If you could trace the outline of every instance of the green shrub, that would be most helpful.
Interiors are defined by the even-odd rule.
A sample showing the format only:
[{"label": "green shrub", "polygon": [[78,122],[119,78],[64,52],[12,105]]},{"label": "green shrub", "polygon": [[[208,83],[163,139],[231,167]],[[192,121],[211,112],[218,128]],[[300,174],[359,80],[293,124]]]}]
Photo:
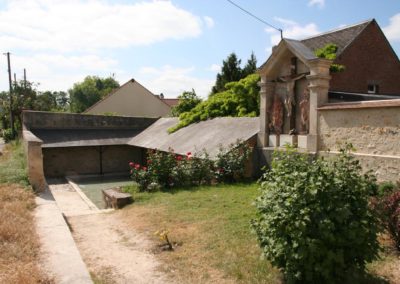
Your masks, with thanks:
[{"label": "green shrub", "polygon": [[394,184],[393,186],[388,187],[390,190],[385,191],[383,195],[373,198],[372,202],[372,207],[377,214],[381,222],[382,227],[388,232],[394,242],[396,249],[400,252],[400,190],[395,190]]},{"label": "green shrub", "polygon": [[156,150],[148,150],[147,164],[148,170],[152,175],[153,181],[158,183],[161,187],[166,188],[173,186],[173,171],[176,165],[176,158],[173,149],[169,149],[169,152],[165,152]]},{"label": "green shrub", "polygon": [[219,153],[217,154],[217,158],[215,162],[215,169],[216,178],[218,182],[230,182],[239,181],[243,178],[245,170],[246,162],[248,161],[251,151],[249,145],[245,142],[241,141],[237,141],[236,144],[231,144],[226,150],[222,147],[219,148]]},{"label": "green shrub", "polygon": [[131,178],[137,183],[138,189],[140,191],[144,191],[148,190],[149,186],[153,181],[153,177],[152,172],[148,171],[147,167],[131,162],[130,163],[129,162]]},{"label": "green shrub", "polygon": [[377,195],[382,197],[388,194],[393,193],[396,189],[396,185],[394,183],[385,181],[387,182],[384,182],[380,184],[379,183]]},{"label": "green shrub", "polygon": [[[328,43],[323,47],[319,49],[315,50],[315,55],[320,58],[325,58],[331,60],[335,60],[336,58],[336,54],[338,50],[338,46],[337,45],[332,43]],[[341,72],[345,70],[345,66],[340,64],[331,64],[330,68],[330,72],[335,73]]]},{"label": "green shrub", "polygon": [[259,113],[259,88],[258,83],[261,77],[257,74],[252,74],[236,82],[230,82],[226,84],[226,90],[212,95],[208,99],[196,104],[195,106],[188,111],[180,113],[178,124],[168,129],[168,132],[172,133],[191,124],[217,117],[256,117]]},{"label": "green shrub", "polygon": [[368,200],[370,184],[373,180],[369,175],[361,175],[361,168],[358,161],[352,158],[348,153],[350,147],[346,147],[336,158],[330,161],[318,158],[311,161],[307,155],[298,153],[289,148],[285,151],[275,153],[273,159],[271,170],[265,173],[261,185],[261,194],[256,201],[258,216],[252,223],[265,256],[274,265],[283,270],[288,283],[341,283],[350,272],[364,272],[366,263],[378,258],[379,245],[377,239],[378,227],[376,218],[368,206]]},{"label": "green shrub", "polygon": [[9,129],[5,129],[2,131],[2,135],[5,142],[8,143],[13,140],[14,140],[14,136],[12,130],[13,129],[7,128]]},{"label": "green shrub", "polygon": [[209,158],[209,154],[204,150],[203,151],[195,153],[193,157],[190,157],[190,169],[191,185],[211,184],[214,177],[214,162]]},{"label": "green shrub", "polygon": [[216,160],[214,161],[210,159],[208,154],[205,150],[198,152],[193,155],[190,151],[185,155],[175,154],[172,148],[167,152],[155,150],[149,150],[147,156],[147,166],[143,166],[132,162],[129,163],[131,171],[131,177],[138,185],[140,191],[150,191],[150,188],[161,188],[165,189],[173,187],[184,187],[194,185],[210,184],[212,182],[226,182],[239,181],[243,176],[245,169],[245,165],[250,153],[250,148],[246,143],[238,141],[237,144],[232,144],[227,150],[221,147]]}]

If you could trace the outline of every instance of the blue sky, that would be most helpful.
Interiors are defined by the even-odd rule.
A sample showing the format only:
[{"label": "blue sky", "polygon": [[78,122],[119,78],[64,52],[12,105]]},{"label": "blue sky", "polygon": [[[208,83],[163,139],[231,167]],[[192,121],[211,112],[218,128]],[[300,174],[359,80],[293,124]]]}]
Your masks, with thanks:
[{"label": "blue sky", "polygon": [[[279,41],[279,34],[241,11],[224,0],[202,0],[140,1],[60,0],[18,0],[10,1],[0,0],[0,48],[2,52],[11,51],[12,72],[17,74],[18,79],[22,78],[23,68],[27,68],[28,80],[39,83],[38,90],[67,90],[76,82],[82,81],[86,75],[113,76],[122,84],[132,77],[156,94],[163,92],[166,97],[175,97],[185,90],[195,89],[199,95],[206,97],[214,81],[223,59],[230,53],[235,52],[245,63],[253,50],[260,66],[268,57],[272,46]],[[400,56],[400,0],[278,0],[235,0],[235,2],[270,23],[283,29],[285,37],[299,39],[348,25],[375,18],[385,33],[396,53]],[[6,57],[0,59],[0,91],[8,89]]]}]

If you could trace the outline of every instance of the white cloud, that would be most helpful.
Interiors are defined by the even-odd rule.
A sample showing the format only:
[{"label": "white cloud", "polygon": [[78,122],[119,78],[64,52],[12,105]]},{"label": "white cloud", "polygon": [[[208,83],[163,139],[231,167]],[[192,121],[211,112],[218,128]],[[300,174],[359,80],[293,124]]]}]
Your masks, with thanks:
[{"label": "white cloud", "polygon": [[209,71],[216,72],[220,72],[221,70],[221,66],[217,64],[212,64],[208,69]]},{"label": "white cloud", "polygon": [[214,83],[214,80],[200,78],[193,75],[195,69],[194,67],[184,68],[167,65],[159,68],[149,67],[143,67],[139,72],[141,78],[137,77],[138,81],[148,88],[155,94],[163,93],[166,97],[173,98],[179,96],[184,91],[189,91],[193,88],[200,97],[206,98]]},{"label": "white cloud", "polygon": [[[185,10],[177,7],[170,1],[164,1],[156,0],[148,2],[142,2],[131,4],[112,4],[106,1],[96,0],[87,1],[81,0],[62,1],[58,0],[29,0],[27,1],[7,1],[4,9],[0,11],[0,45],[3,50],[11,50],[16,48],[32,50],[83,51],[92,50],[103,48],[116,48],[150,44],[170,39],[181,39],[189,37],[198,37],[201,33],[202,19]],[[209,17],[204,17],[205,26],[213,26],[213,20]]]},{"label": "white cloud", "polygon": [[[316,24],[314,23],[309,23],[303,26],[294,21],[286,19],[280,18],[275,18],[276,21],[280,22],[283,26],[283,37],[293,39],[301,39],[315,35],[320,33]],[[280,33],[275,30],[270,28],[266,28],[265,31],[270,34],[271,34],[270,39],[270,47],[267,48],[267,50],[271,50],[271,47],[278,44],[281,39]]]},{"label": "white cloud", "polygon": [[400,13],[397,14],[390,18],[390,22],[388,26],[383,28],[383,30],[388,40],[396,41],[400,41]]},{"label": "white cloud", "polygon": [[211,17],[205,16],[203,18],[205,23],[208,28],[210,28],[214,27],[215,24],[213,19]]},{"label": "white cloud", "polygon": [[309,6],[319,6],[319,8],[323,8],[325,5],[325,0],[309,0],[308,5]]},{"label": "white cloud", "polygon": [[[33,56],[22,56],[12,55],[11,59],[12,67],[12,72],[19,74],[17,79],[21,79],[21,75],[23,72],[23,68],[26,68],[28,80],[40,84],[38,88],[40,90],[66,90],[72,87],[73,83],[81,81],[89,74],[104,76],[108,76],[112,73],[120,73],[117,67],[117,63],[115,60],[108,58],[101,58],[94,55],[74,56],[50,55],[41,53]],[[5,70],[1,70],[0,75],[5,78],[6,76]],[[1,89],[7,89],[5,82],[2,82]]]}]

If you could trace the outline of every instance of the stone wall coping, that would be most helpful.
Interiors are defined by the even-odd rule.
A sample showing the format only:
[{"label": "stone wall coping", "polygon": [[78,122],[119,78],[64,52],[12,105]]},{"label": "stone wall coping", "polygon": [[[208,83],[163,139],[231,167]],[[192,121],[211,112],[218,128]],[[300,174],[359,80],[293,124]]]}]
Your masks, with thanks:
[{"label": "stone wall coping", "polygon": [[400,99],[395,99],[391,100],[387,100],[365,101],[353,102],[337,103],[333,103],[325,104],[318,108],[316,109],[321,111],[328,110],[351,109],[377,108],[398,107],[400,107]]},{"label": "stone wall coping", "polygon": [[43,141],[33,134],[31,131],[27,130],[23,130],[22,133],[23,131],[23,136],[24,140],[28,142],[43,143]]}]

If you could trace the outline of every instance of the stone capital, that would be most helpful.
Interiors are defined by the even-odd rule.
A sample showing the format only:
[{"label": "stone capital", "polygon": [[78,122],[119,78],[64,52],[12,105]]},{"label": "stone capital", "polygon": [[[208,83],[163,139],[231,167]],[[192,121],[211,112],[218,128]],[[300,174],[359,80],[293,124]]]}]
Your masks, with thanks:
[{"label": "stone capital", "polygon": [[308,63],[310,70],[310,75],[325,75],[329,76],[330,68],[331,64],[334,61],[323,58],[318,58],[308,61]]}]

